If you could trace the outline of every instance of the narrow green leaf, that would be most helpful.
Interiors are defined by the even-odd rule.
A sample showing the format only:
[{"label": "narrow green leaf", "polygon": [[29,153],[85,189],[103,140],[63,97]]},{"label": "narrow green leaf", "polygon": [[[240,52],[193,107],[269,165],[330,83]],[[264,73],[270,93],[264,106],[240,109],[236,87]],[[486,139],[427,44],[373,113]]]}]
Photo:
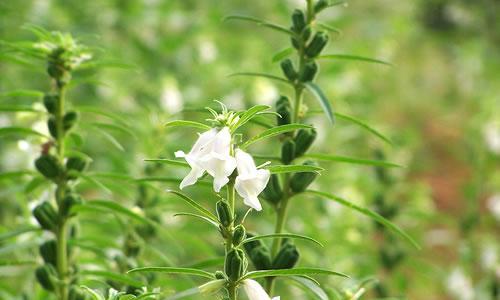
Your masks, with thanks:
[{"label": "narrow green leaf", "polygon": [[185,201],[201,213],[206,217],[215,222],[218,223],[218,220],[216,216],[197,202],[188,196],[178,191],[172,190],[167,190],[167,192],[172,193],[176,195]]},{"label": "narrow green leaf", "polygon": [[119,115],[102,110],[93,106],[77,106],[76,109],[77,111],[94,114],[98,115],[103,116],[121,124],[123,126],[128,126],[128,121],[123,118]]},{"label": "narrow green leaf", "polygon": [[238,15],[229,15],[231,16],[226,16],[223,20],[223,21],[236,20],[247,21],[255,23],[260,26],[267,27],[289,35],[294,35],[294,33],[290,30],[280,25],[275,24],[256,18],[248,16]]},{"label": "narrow green leaf", "polygon": [[177,213],[173,215],[176,216],[188,216],[197,218],[207,222],[212,225],[218,228],[220,224],[207,217],[200,215],[192,213]]},{"label": "narrow green leaf", "polygon": [[272,165],[265,168],[268,169],[273,174],[291,173],[302,172],[320,172],[324,170],[323,168],[317,166],[307,165]]},{"label": "narrow green leaf", "polygon": [[92,276],[101,277],[114,281],[121,283],[122,283],[136,287],[140,287],[144,285],[141,281],[134,280],[134,279],[126,275],[121,274],[103,270],[83,270],[78,273],[85,276]]},{"label": "narrow green leaf", "polygon": [[0,233],[0,242],[2,242],[7,239],[21,235],[25,233],[41,231],[40,227],[36,226],[22,226],[20,227],[15,229],[11,231],[3,232]]},{"label": "narrow green leaf", "polygon": [[358,206],[340,197],[327,193],[319,191],[310,190],[306,190],[305,193],[311,194],[329,199],[334,201],[342,205],[355,210],[369,217],[385,226],[393,231],[403,238],[411,244],[417,249],[421,248],[415,240],[396,225],[377,213],[366,208]]},{"label": "narrow green leaf", "polygon": [[203,277],[211,279],[214,279],[214,275],[211,273],[202,270],[190,268],[165,267],[143,267],[139,268],[135,268],[126,272],[129,274],[133,273],[146,272],[156,272],[168,274],[181,274],[197,276]]},{"label": "narrow green leaf", "polygon": [[0,98],[15,97],[23,97],[42,98],[44,95],[44,93],[40,91],[34,90],[17,90],[8,92],[2,93],[0,93]]},{"label": "narrow green leaf", "polygon": [[107,132],[99,128],[95,127],[88,127],[99,133],[114,146],[119,150],[123,152],[125,151],[125,148],[121,144],[114,136]]},{"label": "narrow green leaf", "polygon": [[88,287],[81,285],[83,286],[79,286],[83,289],[91,296],[93,300],[105,300],[104,296],[102,296],[99,292],[95,291]]},{"label": "narrow green leaf", "polygon": [[26,175],[31,175],[35,174],[33,171],[29,170],[18,170],[20,171],[15,171],[0,173],[0,180],[14,179],[17,178],[22,177]]},{"label": "narrow green leaf", "polygon": [[44,113],[44,111],[36,109],[32,106],[28,105],[18,105],[4,104],[0,104],[0,112],[29,112]]},{"label": "narrow green leaf", "polygon": [[239,147],[243,148],[243,149],[254,143],[264,139],[267,138],[271,137],[284,133],[300,129],[304,129],[313,128],[312,126],[303,124],[285,124],[287,125],[276,126],[272,128],[266,130],[248,140]]},{"label": "narrow green leaf", "polygon": [[240,118],[233,128],[231,129],[234,131],[245,124],[249,121],[259,113],[269,109],[271,107],[267,105],[256,105],[243,112],[240,116]]},{"label": "narrow green leaf", "polygon": [[99,181],[94,178],[90,177],[83,173],[80,173],[79,176],[89,183],[100,188],[109,194],[112,194],[112,191],[107,187]]},{"label": "narrow green leaf", "polygon": [[324,300],[329,300],[329,298],[325,291],[314,282],[307,278],[298,276],[289,276],[291,277],[287,277],[287,278],[292,280],[302,287],[303,289],[308,291],[314,295],[317,299]]},{"label": "narrow green leaf", "polygon": [[329,101],[319,86],[312,82],[306,82],[308,83],[304,83],[304,84],[309,91],[313,94],[320,104],[329,121],[333,124],[335,123],[333,109]]},{"label": "narrow green leaf", "polygon": [[268,74],[255,72],[239,72],[237,73],[233,73],[229,75],[228,76],[228,77],[241,76],[247,76],[262,77],[278,81],[283,82],[281,83],[291,84],[289,81],[283,78],[276,76]]},{"label": "narrow green leaf", "polygon": [[45,138],[50,139],[50,137],[44,134],[29,128],[19,127],[4,127],[0,128],[0,136],[11,135],[18,135],[27,136],[32,135],[39,136]]},{"label": "narrow green leaf", "polygon": [[300,239],[312,242],[322,247],[323,247],[323,244],[322,244],[318,241],[310,237],[302,235],[287,233],[278,233],[276,234],[271,234],[255,236],[244,240],[242,243],[246,243],[258,240],[269,238],[283,238]]},{"label": "narrow green leaf", "polygon": [[170,159],[144,159],[144,161],[149,162],[150,162],[173,165],[185,167],[189,167],[189,165],[187,162],[183,161],[176,160]]},{"label": "narrow green leaf", "polygon": [[318,160],[328,161],[335,162],[340,162],[356,164],[376,166],[385,167],[402,167],[401,165],[386,161],[378,160],[361,159],[357,158],[341,156],[332,155],[324,154],[316,154],[310,153],[312,154],[305,154],[304,157],[317,159]]},{"label": "narrow green leaf", "polygon": [[341,30],[332,26],[329,25],[321,22],[317,24],[322,28],[333,33],[338,34],[336,35],[341,36],[343,34]]},{"label": "narrow green leaf", "polygon": [[109,130],[113,131],[120,132],[124,133],[133,137],[136,138],[136,134],[127,126],[120,125],[107,123],[97,122],[93,122],[89,125],[105,130]]},{"label": "narrow green leaf", "polygon": [[174,120],[176,121],[171,121],[166,123],[164,126],[169,127],[178,127],[176,126],[191,127],[206,130],[212,129],[211,128],[211,127],[205,124],[193,121],[181,120]]},{"label": "narrow green leaf", "polygon": [[340,119],[346,120],[352,122],[368,131],[384,141],[391,145],[393,145],[392,141],[381,133],[375,129],[364,122],[358,119],[351,116],[346,115],[338,113],[334,113],[336,114],[334,115]]},{"label": "narrow green leaf", "polygon": [[350,277],[342,273],[332,271],[324,269],[316,268],[294,268],[292,269],[265,270],[262,270],[249,272],[240,279],[240,281],[247,279],[253,279],[265,277],[285,276],[316,275],[328,275],[339,276],[347,278]]},{"label": "narrow green leaf", "polygon": [[197,262],[186,266],[186,267],[191,268],[199,269],[200,268],[206,268],[219,266],[223,264],[224,264],[225,257],[216,257],[215,258],[211,258],[206,260],[200,261]]},{"label": "narrow green leaf", "polygon": [[91,208],[102,208],[108,211],[116,213],[125,216],[143,223],[151,224],[155,223],[145,217],[117,203],[112,201],[102,200],[90,200],[85,202],[84,206]]},{"label": "narrow green leaf", "polygon": [[276,62],[280,61],[292,54],[294,51],[294,49],[290,47],[280,50],[280,51],[273,55],[272,60],[273,63]]},{"label": "narrow green leaf", "polygon": [[326,55],[322,55],[317,58],[322,59],[335,59],[352,60],[366,62],[381,64],[390,66],[394,66],[391,63],[384,61],[372,58],[360,56],[343,54],[328,54]]}]

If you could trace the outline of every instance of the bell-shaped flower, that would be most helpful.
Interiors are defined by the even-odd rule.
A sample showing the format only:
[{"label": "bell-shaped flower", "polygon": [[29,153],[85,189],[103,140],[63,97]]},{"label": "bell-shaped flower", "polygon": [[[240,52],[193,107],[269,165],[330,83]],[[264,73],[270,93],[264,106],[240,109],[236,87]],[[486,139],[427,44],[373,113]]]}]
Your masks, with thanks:
[{"label": "bell-shaped flower", "polygon": [[182,189],[187,186],[193,185],[204,173],[204,169],[199,163],[200,159],[207,153],[210,148],[209,146],[213,143],[217,135],[217,129],[214,128],[199,135],[199,137],[193,146],[189,153],[185,154],[183,151],[179,151],[175,152],[175,156],[184,158],[191,168],[191,170],[187,176],[181,181],[180,188]]},{"label": "bell-shaped flower", "polygon": [[257,169],[254,161],[251,155],[237,148],[235,156],[238,174],[236,178],[235,185],[236,190],[240,196],[244,199],[244,203],[249,206],[258,211],[260,211],[262,207],[258,199],[258,195],[265,189],[270,177],[270,171],[263,169]]},{"label": "bell-shaped flower", "polygon": [[200,166],[210,174],[214,179],[213,186],[215,191],[219,192],[222,187],[229,182],[229,176],[232,174],[236,167],[236,159],[230,155],[231,149],[231,135],[228,127],[223,127],[216,135],[211,143],[207,145],[206,151],[198,162]]},{"label": "bell-shaped flower", "polygon": [[247,279],[242,282],[242,285],[247,296],[249,300],[280,300],[280,296],[271,298],[257,281],[251,279]]}]

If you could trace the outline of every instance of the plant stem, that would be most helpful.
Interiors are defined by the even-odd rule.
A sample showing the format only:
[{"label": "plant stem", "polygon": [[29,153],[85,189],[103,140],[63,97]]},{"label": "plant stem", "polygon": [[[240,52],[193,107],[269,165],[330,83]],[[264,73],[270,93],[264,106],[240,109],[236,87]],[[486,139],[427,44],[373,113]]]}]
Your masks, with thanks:
[{"label": "plant stem", "polygon": [[236,300],[237,298],[236,285],[233,283],[231,283],[228,288],[228,292],[229,298],[231,300]]}]

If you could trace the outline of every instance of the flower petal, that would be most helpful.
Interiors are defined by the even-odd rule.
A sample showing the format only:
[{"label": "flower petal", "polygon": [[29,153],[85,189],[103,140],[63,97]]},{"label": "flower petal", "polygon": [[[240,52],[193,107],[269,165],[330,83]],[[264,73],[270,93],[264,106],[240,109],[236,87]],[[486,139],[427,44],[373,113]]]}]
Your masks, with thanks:
[{"label": "flower petal", "polygon": [[249,300],[275,300],[279,300],[279,297],[275,297],[272,299],[270,297],[263,288],[257,281],[251,279],[247,279],[245,280],[244,280],[242,285]]}]

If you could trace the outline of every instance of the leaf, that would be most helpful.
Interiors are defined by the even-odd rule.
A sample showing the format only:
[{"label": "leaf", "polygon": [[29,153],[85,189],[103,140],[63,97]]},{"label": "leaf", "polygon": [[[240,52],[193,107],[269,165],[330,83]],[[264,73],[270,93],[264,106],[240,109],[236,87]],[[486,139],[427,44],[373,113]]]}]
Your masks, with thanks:
[{"label": "leaf", "polygon": [[307,165],[273,165],[266,168],[273,174],[291,173],[300,172],[320,172],[324,170],[323,168],[317,166]]},{"label": "leaf", "polygon": [[325,23],[319,22],[321,23],[318,23],[319,26],[326,30],[336,34],[340,36],[342,35],[342,31],[339,29],[329,25]]},{"label": "leaf", "polygon": [[79,106],[75,109],[82,112],[90,113],[106,117],[121,124],[123,126],[128,126],[128,122],[120,116],[116,114],[105,111],[92,106]]},{"label": "leaf", "polygon": [[174,120],[176,121],[171,121],[166,123],[164,126],[167,127],[174,127],[178,126],[191,127],[200,129],[207,130],[211,129],[211,127],[205,124],[197,122],[184,120]]},{"label": "leaf", "polygon": [[83,270],[79,272],[79,274],[84,275],[100,277],[103,277],[107,279],[121,283],[122,283],[136,287],[140,287],[144,285],[141,281],[134,280],[134,279],[126,275],[121,274],[103,270]]},{"label": "leaf", "polygon": [[277,233],[275,234],[269,234],[256,236],[246,239],[242,242],[243,244],[257,240],[269,238],[283,238],[300,239],[308,241],[315,243],[323,248],[323,244],[322,244],[318,241],[310,237],[302,235],[287,233]]},{"label": "leaf", "polygon": [[207,222],[216,227],[219,228],[219,223],[218,223],[207,217],[200,215],[192,213],[177,213],[173,215],[176,216],[189,216],[197,218]]},{"label": "leaf", "polygon": [[249,121],[259,113],[269,109],[271,107],[267,105],[256,105],[247,110],[240,115],[240,118],[233,128],[233,131],[247,123]]},{"label": "leaf", "polygon": [[125,151],[124,147],[121,144],[114,136],[105,131],[98,128],[93,128],[94,130],[98,132],[104,137],[113,145],[119,150],[123,152]]},{"label": "leaf", "polygon": [[172,190],[167,190],[167,192],[172,193],[178,196],[189,204],[194,208],[204,215],[204,216],[217,223],[218,223],[218,220],[216,216],[198,203],[197,202],[186,195],[178,191]]},{"label": "leaf", "polygon": [[305,154],[304,157],[317,159],[318,160],[328,161],[335,162],[342,162],[355,164],[368,165],[384,167],[402,167],[402,166],[388,161],[376,160],[362,159],[350,157],[332,155],[324,154],[314,154]]},{"label": "leaf", "polygon": [[191,268],[166,267],[143,267],[139,268],[135,268],[131,270],[128,271],[127,274],[143,272],[156,272],[170,274],[181,274],[197,276],[203,277],[211,279],[214,279],[214,275],[211,273],[202,270]]},{"label": "leaf", "polygon": [[36,109],[33,107],[29,105],[17,105],[4,104],[0,105],[0,112],[29,112],[44,113],[44,111]]},{"label": "leaf", "polygon": [[347,278],[350,277],[342,273],[332,271],[324,269],[316,268],[294,268],[292,269],[265,270],[251,271],[246,274],[239,280],[240,282],[246,279],[252,279],[266,277],[284,276],[307,275],[328,275],[339,276]]},{"label": "leaf", "polygon": [[136,135],[132,130],[125,126],[113,124],[98,122],[93,122],[89,124],[94,127],[106,130],[118,131],[129,135],[135,138],[136,138]]},{"label": "leaf", "polygon": [[248,16],[238,15],[229,15],[231,16],[226,16],[223,20],[223,21],[236,20],[247,21],[256,23],[257,25],[273,29],[278,31],[284,33],[291,35],[295,35],[292,31],[282,26],[278,25],[256,18]]},{"label": "leaf", "polygon": [[311,194],[329,199],[334,201],[342,205],[355,210],[369,217],[385,226],[390,229],[396,233],[415,247],[415,248],[420,250],[420,247],[417,242],[401,229],[396,225],[377,213],[366,208],[358,206],[340,197],[330,194],[318,191],[310,190],[306,190],[305,193]]},{"label": "leaf", "polygon": [[225,258],[223,257],[214,257],[216,258],[211,258],[206,260],[200,261],[197,262],[189,265],[186,267],[193,268],[205,268],[218,266],[225,263],[224,262]]},{"label": "leaf", "polygon": [[37,226],[23,226],[10,231],[0,233],[0,242],[4,241],[5,240],[25,233],[32,232],[41,231],[41,228]]},{"label": "leaf", "polygon": [[90,177],[83,173],[80,173],[79,176],[89,183],[98,187],[104,190],[106,193],[111,194],[112,194],[112,191],[107,187],[99,181],[94,178]]},{"label": "leaf", "polygon": [[290,47],[281,50],[273,55],[272,60],[273,63],[276,62],[280,61],[285,58],[292,54],[294,51],[294,49]]},{"label": "leaf", "polygon": [[296,276],[287,277],[292,280],[305,289],[309,291],[317,297],[318,299],[323,300],[329,300],[328,296],[323,289],[316,284],[314,282],[307,278]]},{"label": "leaf", "polygon": [[189,168],[189,164],[187,162],[183,161],[176,160],[170,159],[144,159],[144,161],[148,162],[152,162],[157,163],[174,165],[178,166],[187,167]]},{"label": "leaf", "polygon": [[44,95],[44,93],[40,91],[34,90],[17,90],[8,92],[2,93],[0,93],[0,98],[15,97],[29,97],[41,99]]},{"label": "leaf", "polygon": [[199,294],[201,291],[198,287],[194,287],[175,294],[165,299],[168,300],[175,300],[184,298]]},{"label": "leaf", "polygon": [[309,91],[313,94],[320,104],[329,121],[333,124],[335,123],[334,117],[333,110],[329,101],[320,88],[315,83],[311,82],[306,82],[308,83],[304,83],[304,84]]},{"label": "leaf", "polygon": [[34,135],[50,139],[50,137],[44,134],[29,128],[19,127],[4,127],[0,128],[0,136],[7,135],[20,135],[25,136]]},{"label": "leaf", "polygon": [[292,131],[300,129],[306,129],[313,128],[312,126],[303,124],[285,124],[287,125],[276,126],[272,128],[266,130],[248,140],[239,147],[244,148],[245,148],[254,143],[266,138],[272,137],[283,133]]},{"label": "leaf", "polygon": [[358,119],[351,116],[346,115],[338,113],[334,113],[336,114],[334,115],[340,119],[343,119],[354,123],[360,126],[368,131],[381,139],[391,145],[393,145],[392,141],[388,138],[386,137],[378,131],[370,126],[364,122]]},{"label": "leaf", "polygon": [[236,73],[229,74],[228,77],[241,76],[247,76],[262,77],[278,81],[288,84],[292,84],[289,81],[283,78],[276,76],[268,74],[255,72],[240,72]]},{"label": "leaf", "polygon": [[317,58],[322,59],[334,59],[353,60],[367,62],[381,64],[390,66],[394,66],[391,63],[377,59],[366,57],[353,55],[343,54],[328,54],[326,55],[322,55]]},{"label": "leaf", "polygon": [[79,287],[83,289],[89,294],[90,294],[93,300],[105,300],[104,296],[103,296],[99,293],[93,290],[86,286],[81,286]]},{"label": "leaf", "polygon": [[93,208],[93,207],[100,208],[123,215],[140,222],[150,224],[154,224],[154,222],[148,219],[117,203],[112,201],[102,200],[90,200],[85,202],[82,206]]},{"label": "leaf", "polygon": [[29,170],[21,170],[19,171],[15,171],[0,173],[0,180],[12,179],[20,177],[27,175],[33,175],[34,173],[33,171]]}]

